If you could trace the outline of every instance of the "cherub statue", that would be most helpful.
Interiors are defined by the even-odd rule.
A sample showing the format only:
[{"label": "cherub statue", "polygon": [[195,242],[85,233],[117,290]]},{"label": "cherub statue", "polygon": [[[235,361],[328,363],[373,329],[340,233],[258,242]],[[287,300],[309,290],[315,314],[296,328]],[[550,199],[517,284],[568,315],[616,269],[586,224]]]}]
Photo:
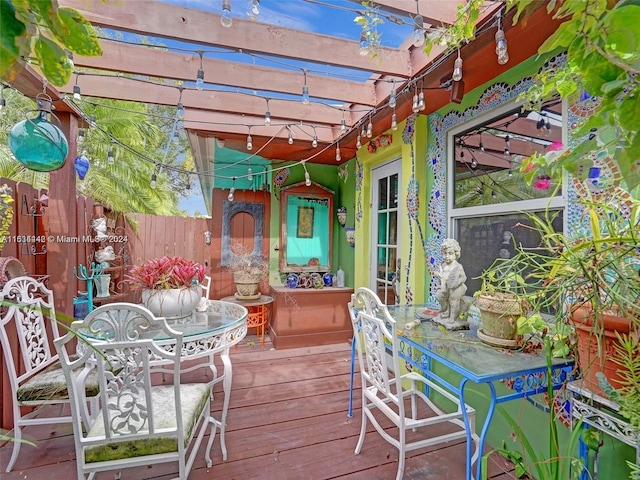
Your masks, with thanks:
[{"label": "cherub statue", "polygon": [[443,263],[438,271],[434,272],[434,276],[440,280],[440,286],[436,293],[436,298],[440,304],[440,312],[434,317],[433,321],[444,326],[448,330],[462,330],[469,329],[469,325],[466,317],[469,308],[469,304],[464,297],[467,288],[465,283],[467,279],[463,266],[457,261],[460,256],[460,247],[458,243],[455,239],[445,239],[441,246],[441,250],[443,257]]}]

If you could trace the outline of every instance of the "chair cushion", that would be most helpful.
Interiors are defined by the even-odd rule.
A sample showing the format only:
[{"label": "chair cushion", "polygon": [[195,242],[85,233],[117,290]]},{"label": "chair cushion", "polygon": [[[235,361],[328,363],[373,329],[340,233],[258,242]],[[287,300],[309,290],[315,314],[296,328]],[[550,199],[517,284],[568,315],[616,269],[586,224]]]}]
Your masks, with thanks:
[{"label": "chair cushion", "polygon": [[[112,441],[103,444],[90,446],[85,449],[85,463],[91,463],[109,461],[113,460],[174,452],[178,450],[177,439],[175,433],[168,432],[165,436],[157,436],[134,440]],[[199,383],[181,385],[182,420],[185,431],[185,447],[188,445],[203,410],[208,403],[210,396],[210,387],[206,384]],[[155,415],[154,422],[156,429],[168,429],[176,427],[174,392],[173,386],[163,386],[153,386],[152,391],[153,410]],[[88,440],[104,438],[105,434],[104,425],[102,421],[102,410],[97,415],[97,419],[87,435]]]},{"label": "chair cushion", "polygon": [[[16,395],[18,402],[25,404],[32,402],[40,403],[44,401],[68,399],[68,394],[66,381],[60,363],[56,362],[30,378],[17,389]],[[92,397],[98,394],[99,389],[97,375],[94,373],[90,373],[85,384],[87,397]]]}]

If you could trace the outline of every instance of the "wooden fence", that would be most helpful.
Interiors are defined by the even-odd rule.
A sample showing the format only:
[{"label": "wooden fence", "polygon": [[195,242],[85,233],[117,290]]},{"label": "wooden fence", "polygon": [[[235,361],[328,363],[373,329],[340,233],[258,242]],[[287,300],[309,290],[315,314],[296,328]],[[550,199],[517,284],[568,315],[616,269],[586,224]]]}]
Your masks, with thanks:
[{"label": "wooden fence", "polygon": [[[213,218],[170,217],[136,214],[115,217],[88,198],[76,197],[76,218],[71,218],[65,213],[73,209],[65,209],[57,200],[56,208],[50,209],[46,191],[38,190],[29,185],[0,178],[0,186],[6,184],[13,189],[13,207],[14,215],[4,247],[0,251],[0,258],[15,257],[23,264],[27,274],[46,278],[48,286],[53,290],[58,317],[68,321],[73,315],[73,306],[70,299],[87,290],[87,282],[79,279],[73,273],[74,267],[79,274],[83,264],[89,271],[96,251],[111,245],[118,259],[108,269],[111,276],[110,297],[96,299],[95,304],[117,301],[139,301],[139,292],[131,291],[125,281],[125,275],[131,266],[159,256],[182,256],[206,265],[208,275],[212,277],[211,298],[220,298],[232,294],[235,290],[231,275],[221,267],[222,206],[228,194],[220,189],[213,192]],[[8,377],[3,359],[0,355],[2,374],[0,378],[0,428],[12,429],[11,397]],[[265,213],[263,237],[264,241],[263,253],[269,255],[269,227],[270,193],[260,192],[237,192],[237,201],[263,204]],[[251,220],[239,214],[231,227],[234,238],[253,242],[254,228]],[[99,218],[107,219],[107,239],[99,241],[91,222]],[[263,285],[263,291],[268,293],[268,285]],[[205,232],[211,233],[209,244]]]}]

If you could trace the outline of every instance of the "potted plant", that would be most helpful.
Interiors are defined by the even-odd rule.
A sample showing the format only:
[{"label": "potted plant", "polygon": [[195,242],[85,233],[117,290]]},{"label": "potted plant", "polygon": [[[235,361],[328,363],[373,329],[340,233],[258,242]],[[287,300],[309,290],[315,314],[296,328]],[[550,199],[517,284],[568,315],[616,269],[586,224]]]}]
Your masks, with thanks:
[{"label": "potted plant", "polygon": [[243,243],[234,243],[231,249],[232,253],[224,266],[227,271],[232,272],[237,291],[234,296],[241,300],[249,300],[259,298],[261,294],[259,288],[261,280],[267,276],[269,272],[269,262],[266,257],[249,250]]},{"label": "potted plant", "polygon": [[482,281],[480,289],[474,293],[475,303],[480,313],[481,324],[478,333],[479,339],[490,345],[506,348],[519,348],[521,339],[517,330],[518,320],[525,317],[528,310],[527,294],[527,287],[524,280],[523,271],[526,266],[517,256],[513,258],[499,258],[487,269],[479,277]]},{"label": "potted plant", "polygon": [[133,287],[142,288],[142,303],[157,316],[163,316],[167,318],[180,318],[191,314],[195,309],[202,296],[202,289],[200,285],[205,276],[205,267],[193,261],[180,257],[171,257],[165,256],[160,258],[154,258],[132,268],[126,277]]}]

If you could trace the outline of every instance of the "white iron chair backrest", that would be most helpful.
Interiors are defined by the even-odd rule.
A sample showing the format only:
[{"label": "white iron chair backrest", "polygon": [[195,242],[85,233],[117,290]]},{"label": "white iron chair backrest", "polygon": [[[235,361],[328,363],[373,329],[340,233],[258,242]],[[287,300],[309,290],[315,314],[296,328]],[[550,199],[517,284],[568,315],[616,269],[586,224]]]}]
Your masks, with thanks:
[{"label": "white iron chair backrest", "polygon": [[[143,306],[125,303],[102,305],[82,320],[72,323],[72,331],[55,341],[68,384],[72,409],[78,478],[83,478],[86,473],[161,462],[178,462],[180,479],[186,479],[206,430],[210,424],[210,401],[211,387],[205,383],[180,384],[180,362],[183,346],[182,333],[172,329],[163,317],[156,317]],[[89,428],[83,429],[80,421],[84,402],[84,380],[94,371],[98,373],[100,409]],[[73,356],[72,346],[76,335],[84,335],[90,346],[81,350],[77,358]],[[171,381],[162,382],[151,366],[161,362],[172,375]],[[215,433],[211,434],[205,454],[207,465],[211,466],[210,451]],[[200,427],[188,459],[185,452],[199,423]],[[163,343],[154,341],[154,337],[162,337]]]}]

